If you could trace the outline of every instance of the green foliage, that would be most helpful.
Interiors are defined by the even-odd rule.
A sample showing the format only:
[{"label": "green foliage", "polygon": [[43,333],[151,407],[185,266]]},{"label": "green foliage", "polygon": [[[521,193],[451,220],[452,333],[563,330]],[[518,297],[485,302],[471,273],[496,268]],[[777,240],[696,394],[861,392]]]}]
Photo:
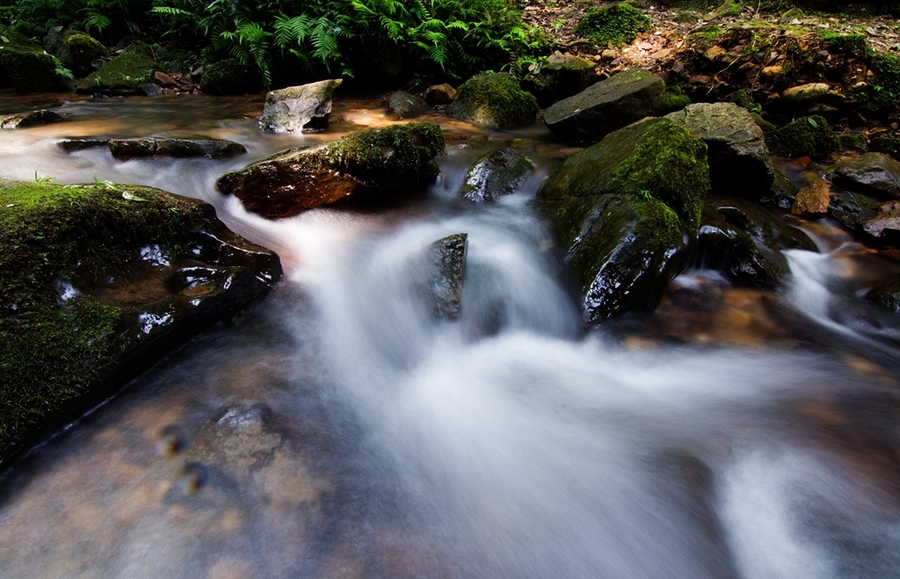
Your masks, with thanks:
[{"label": "green foliage", "polygon": [[584,16],[574,29],[575,33],[600,45],[618,45],[630,43],[635,39],[638,33],[647,31],[650,27],[650,19],[639,10],[628,4],[621,3],[606,7],[591,7],[586,11]]},{"label": "green foliage", "polygon": [[872,69],[875,74],[870,86],[870,94],[871,102],[879,109],[890,109],[895,108],[900,100],[900,57],[893,54],[879,54],[872,60]]}]

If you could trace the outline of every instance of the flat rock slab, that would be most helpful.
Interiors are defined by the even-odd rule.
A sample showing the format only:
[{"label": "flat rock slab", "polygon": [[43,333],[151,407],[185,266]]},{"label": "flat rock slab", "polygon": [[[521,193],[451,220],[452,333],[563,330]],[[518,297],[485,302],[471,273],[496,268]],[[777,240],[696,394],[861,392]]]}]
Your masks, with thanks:
[{"label": "flat rock slab", "polygon": [[163,157],[178,158],[201,158],[220,159],[232,157],[246,152],[245,147],[238,143],[226,140],[210,139],[192,139],[146,137],[148,138],[119,139],[110,139],[107,144],[111,153],[116,159],[123,160],[148,157],[155,158]]},{"label": "flat rock slab", "polygon": [[631,69],[620,73],[589,87],[580,93],[557,102],[544,111],[544,122],[553,133],[563,139],[581,141],[598,141],[608,134],[639,120],[656,113],[660,106],[660,98],[665,89],[665,82],[645,69]]},{"label": "flat rock slab", "polygon": [[62,122],[66,120],[64,116],[50,110],[43,109],[39,110],[0,117],[0,128],[5,129],[17,129],[53,123]]},{"label": "flat rock slab", "polygon": [[331,79],[268,92],[263,113],[259,121],[260,130],[281,133],[321,132],[327,129],[327,121],[332,109],[332,97],[334,92],[342,83],[342,79]]}]

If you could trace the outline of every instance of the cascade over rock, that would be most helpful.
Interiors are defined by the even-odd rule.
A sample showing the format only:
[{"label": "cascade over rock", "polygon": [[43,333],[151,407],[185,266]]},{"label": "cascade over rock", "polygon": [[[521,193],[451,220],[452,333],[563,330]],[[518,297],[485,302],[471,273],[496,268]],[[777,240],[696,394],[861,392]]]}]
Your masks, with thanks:
[{"label": "cascade over rock", "polygon": [[436,317],[453,320],[458,318],[462,307],[462,290],[465,274],[467,243],[468,236],[465,232],[448,236],[437,241],[430,246],[428,254],[430,269],[430,274],[428,282],[434,305],[434,313]]},{"label": "cascade over rock", "polygon": [[216,186],[222,193],[233,194],[241,200],[247,210],[271,218],[290,216],[311,208],[332,203],[364,193],[389,193],[422,185],[436,179],[439,169],[432,159],[444,150],[444,135],[438,125],[419,123],[392,126],[349,135],[319,146],[287,149],[239,170],[228,172],[219,179]]},{"label": "cascade over rock", "polygon": [[633,311],[652,311],[659,303],[669,282],[686,267],[700,222],[702,204],[709,188],[707,145],[668,119],[647,119],[610,134],[600,142],[570,157],[550,175],[537,196],[538,205],[551,221],[565,253],[565,260],[576,278],[586,323],[595,323]]},{"label": "cascade over rock", "polygon": [[493,151],[479,158],[468,171],[465,181],[459,192],[468,201],[475,203],[482,203],[496,200],[500,196],[513,193],[525,180],[534,168],[532,162],[520,152],[510,146]]},{"label": "cascade over rock", "polygon": [[665,82],[645,69],[631,69],[617,74],[591,86],[576,95],[563,99],[544,110],[544,122],[553,133],[563,139],[583,141],[597,141],[614,131],[639,120],[657,113],[660,108],[660,98],[665,89]]}]

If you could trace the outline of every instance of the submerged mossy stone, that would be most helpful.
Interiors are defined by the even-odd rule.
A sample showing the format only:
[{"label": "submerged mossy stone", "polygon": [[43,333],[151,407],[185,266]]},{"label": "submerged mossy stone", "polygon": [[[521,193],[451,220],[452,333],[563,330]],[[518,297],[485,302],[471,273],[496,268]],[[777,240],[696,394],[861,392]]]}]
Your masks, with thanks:
[{"label": "submerged mossy stone", "polygon": [[139,49],[132,52],[126,52],[106,63],[99,69],[81,80],[76,87],[76,92],[83,94],[129,95],[145,94],[141,86],[152,82],[154,72],[160,69],[157,63],[147,54]]},{"label": "submerged mossy stone", "polygon": [[263,296],[282,275],[278,256],[233,234],[216,218],[213,206],[147,187],[90,185],[68,186],[33,183],[1,182],[0,187],[0,343],[5,345],[0,351],[0,467],[51,431],[75,419],[158,360],[165,352],[205,328],[231,317]]},{"label": "submerged mossy stone", "polygon": [[693,136],[703,139],[708,147],[708,159],[711,183],[713,190],[744,197],[756,201],[771,194],[776,171],[770,159],[763,132],[754,121],[747,110],[733,103],[694,103],[680,111],[669,114],[667,118],[686,128]]},{"label": "submerged mossy stone", "polygon": [[900,163],[885,153],[872,152],[848,159],[843,159],[834,165],[834,171],[836,178],[849,188],[872,195],[883,200],[900,199]]},{"label": "submerged mossy stone", "polygon": [[232,157],[246,152],[245,146],[232,141],[217,139],[197,139],[144,137],[128,139],[110,139],[107,143],[109,149],[114,158],[121,160],[126,160],[134,158],[199,158],[220,159]]},{"label": "submerged mossy stone", "polygon": [[453,118],[499,129],[509,129],[528,125],[535,122],[539,109],[538,103],[533,95],[521,89],[520,82],[507,73],[491,74],[490,75],[480,74],[468,80],[458,89],[449,113]]},{"label": "submerged mossy stone", "polygon": [[566,249],[565,261],[577,278],[585,321],[595,323],[633,311],[652,311],[659,303],[669,283],[687,264],[699,225],[703,202],[709,189],[709,175],[706,144],[668,119],[647,119],[610,134],[600,142],[570,157],[549,176],[537,195],[537,203],[553,224],[561,245]]},{"label": "submerged mossy stone", "polygon": [[665,82],[645,69],[631,69],[617,74],[591,86],[576,95],[564,99],[547,108],[544,112],[544,122],[553,133],[563,139],[583,141],[596,141],[618,129],[656,113],[660,108],[660,99],[665,89]]},{"label": "submerged mossy stone", "polygon": [[481,157],[472,165],[467,173],[465,181],[460,190],[461,196],[471,203],[482,203],[496,200],[498,197],[515,192],[535,168],[530,160],[514,148],[506,147],[494,151]]},{"label": "submerged mossy stone", "polygon": [[589,86],[595,67],[595,62],[578,56],[569,54],[562,54],[557,51],[536,64],[532,70],[522,79],[522,87],[536,97],[540,106],[546,107],[562,99],[578,93],[584,90]]},{"label": "submerged mossy stone", "polygon": [[839,143],[827,121],[822,116],[815,115],[807,117],[801,117],[784,126],[766,134],[766,141],[771,152],[793,157],[808,156],[815,158],[823,158],[838,149]]},{"label": "submerged mossy stone", "polygon": [[872,288],[866,295],[867,300],[889,311],[896,313],[900,313],[900,275],[895,275],[883,281]]},{"label": "submerged mossy stone", "polygon": [[65,83],[65,78],[58,73],[53,57],[48,54],[39,46],[20,34],[5,28],[0,28],[0,62],[13,88],[20,94],[25,94],[43,92],[58,92],[68,90]]},{"label": "submerged mossy stone", "polygon": [[698,244],[694,264],[700,268],[723,270],[729,277],[738,282],[761,287],[773,287],[782,284],[790,271],[788,263],[782,252],[786,249],[800,249],[817,252],[815,244],[804,232],[779,221],[759,206],[741,199],[726,197],[719,197],[706,202],[703,213],[703,221],[698,234]]},{"label": "submerged mossy stone", "polygon": [[651,23],[650,19],[638,9],[631,5],[623,2],[611,6],[599,7],[592,6],[587,9],[583,17],[574,28],[575,34],[601,45],[618,45],[630,43],[636,38],[637,34],[649,30]]},{"label": "submerged mossy stone", "polygon": [[251,66],[242,63],[234,59],[228,59],[210,64],[204,71],[200,81],[200,88],[204,93],[216,95],[235,95],[257,93],[262,89],[262,80],[258,71]]},{"label": "submerged mossy stone", "polygon": [[437,241],[430,246],[428,254],[430,273],[428,282],[434,305],[434,315],[439,318],[453,320],[459,317],[462,305],[462,291],[465,274],[467,243],[467,233],[461,233],[448,236]]},{"label": "submerged mossy stone", "polygon": [[351,196],[402,191],[429,183],[435,179],[439,171],[433,159],[445,149],[443,133],[437,124],[418,123],[392,126],[349,135],[319,146],[286,149],[268,158],[251,164],[240,170],[228,172],[219,179],[216,185],[221,192],[234,195],[242,201],[246,209],[269,218],[286,217],[314,207],[331,204]]},{"label": "submerged mossy stone", "polygon": [[278,133],[300,133],[321,132],[327,129],[328,121],[332,108],[332,99],[334,92],[342,83],[342,79],[330,79],[302,85],[294,86],[268,92],[263,112],[259,121],[260,130]]}]

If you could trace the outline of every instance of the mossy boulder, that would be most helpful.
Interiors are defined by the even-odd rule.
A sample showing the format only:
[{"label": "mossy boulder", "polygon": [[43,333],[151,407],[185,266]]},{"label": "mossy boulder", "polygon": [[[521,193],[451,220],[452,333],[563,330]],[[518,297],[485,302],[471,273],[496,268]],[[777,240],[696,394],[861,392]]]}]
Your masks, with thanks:
[{"label": "mossy boulder", "polygon": [[460,190],[460,195],[468,201],[474,203],[482,203],[496,200],[498,197],[515,192],[532,172],[535,167],[528,158],[512,147],[506,147],[491,152],[482,156],[472,165],[467,173],[465,181]]},{"label": "mossy boulder", "polygon": [[709,188],[709,173],[706,144],[672,121],[665,119],[647,119],[612,133],[598,143],[570,157],[551,174],[538,193],[536,202],[553,225],[561,246],[565,248],[565,260],[576,278],[586,323],[595,323],[633,311],[652,311],[659,303],[669,282],[682,271],[688,262],[700,222],[703,203]]},{"label": "mossy boulder", "polygon": [[0,116],[0,128],[5,129],[17,129],[65,121],[66,119],[63,115],[47,109],[42,109],[11,115],[6,115]]},{"label": "mossy boulder", "polygon": [[498,129],[509,129],[528,125],[535,122],[539,109],[537,101],[533,95],[522,89],[518,80],[506,73],[485,75],[477,75],[460,86],[450,109],[450,115],[454,118]]},{"label": "mossy boulder", "polygon": [[59,68],[53,57],[45,52],[42,48],[22,35],[8,29],[0,28],[0,62],[12,87],[19,93],[23,94],[43,92],[59,92],[68,90],[64,76],[60,74]]},{"label": "mossy boulder", "polygon": [[834,171],[836,178],[847,187],[863,193],[870,194],[882,200],[893,200],[900,199],[900,163],[885,153],[871,152],[853,158],[843,159],[834,165]]},{"label": "mossy boulder", "polygon": [[588,8],[583,17],[574,28],[574,32],[580,36],[601,45],[618,45],[631,43],[639,33],[649,30],[651,23],[650,19],[638,9],[631,5],[623,2],[609,6],[598,7],[594,6]]},{"label": "mossy boulder", "polygon": [[245,146],[232,141],[217,139],[198,139],[176,138],[143,137],[128,139],[111,139],[106,143],[113,157],[120,160],[126,160],[134,158],[198,158],[221,159],[232,157],[246,152]]},{"label": "mossy boulder", "polygon": [[392,126],[349,135],[319,146],[290,148],[236,171],[228,172],[219,179],[216,185],[221,192],[234,195],[242,201],[246,209],[269,218],[290,216],[314,207],[331,204],[352,197],[400,192],[434,181],[439,171],[432,159],[444,150],[444,135],[438,125],[419,123]]},{"label": "mossy boulder", "polygon": [[828,122],[822,117],[818,115],[799,118],[786,125],[766,134],[766,141],[770,151],[774,153],[794,157],[809,156],[815,158],[822,158],[827,156],[838,149],[839,143]]},{"label": "mossy boulder", "polygon": [[158,360],[165,352],[205,328],[231,317],[265,295],[282,274],[277,256],[232,234],[217,218],[211,205],[150,188],[131,186],[71,186],[3,181],[0,185],[0,306],[0,433],[0,468],[49,432],[73,420]]},{"label": "mossy boulder", "polygon": [[235,59],[227,59],[209,65],[204,71],[200,81],[200,88],[204,93],[216,95],[233,95],[257,93],[262,89],[262,80],[257,70],[251,66],[241,63]]},{"label": "mossy boulder", "polygon": [[140,86],[152,83],[154,72],[160,68],[150,55],[142,50],[135,50],[120,55],[106,63],[99,69],[81,80],[76,87],[76,92],[83,94],[123,95],[131,95],[146,94]]},{"label": "mossy boulder", "polygon": [[707,143],[711,183],[713,190],[743,197],[756,201],[771,194],[776,172],[770,159],[764,133],[755,122],[747,110],[733,103],[699,103],[690,105],[682,110],[670,114],[665,117],[684,127],[694,136],[702,139]]},{"label": "mossy boulder", "polygon": [[321,132],[327,129],[329,116],[332,109],[332,99],[334,92],[342,83],[342,79],[330,79],[267,92],[263,113],[259,121],[260,130],[278,133],[300,133]]},{"label": "mossy boulder", "polygon": [[578,56],[569,54],[563,54],[557,51],[536,64],[522,80],[522,87],[526,90],[535,95],[540,106],[546,107],[562,99],[576,94],[584,90],[589,86],[595,67],[594,62]]},{"label": "mossy boulder", "polygon": [[627,125],[657,113],[661,104],[660,98],[665,89],[665,82],[645,69],[631,69],[617,74],[605,80],[590,86],[584,91],[555,103],[544,111],[544,122],[553,133],[563,139],[582,141],[598,141],[608,134]]},{"label": "mossy boulder", "polygon": [[94,61],[107,55],[107,49],[97,40],[88,34],[78,31],[65,29],[59,25],[50,29],[45,40],[45,47],[47,51],[57,57],[64,65],[68,67],[79,76],[84,76],[90,72]]},{"label": "mossy boulder", "polygon": [[802,231],[778,221],[769,213],[757,205],[738,198],[728,197],[717,197],[706,202],[703,212],[703,220],[699,232],[695,263],[698,267],[720,270],[737,282],[762,287],[773,287],[781,284],[790,272],[788,263],[782,251],[786,249],[800,249],[817,252],[814,242]]}]

